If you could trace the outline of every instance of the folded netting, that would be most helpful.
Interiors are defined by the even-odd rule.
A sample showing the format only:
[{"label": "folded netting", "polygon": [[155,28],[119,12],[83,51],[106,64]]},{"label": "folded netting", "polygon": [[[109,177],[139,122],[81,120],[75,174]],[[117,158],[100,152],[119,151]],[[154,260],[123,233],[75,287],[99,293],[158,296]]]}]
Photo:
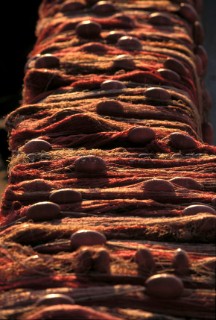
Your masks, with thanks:
[{"label": "folded netting", "polygon": [[194,0],[111,0],[107,1],[87,0],[42,0],[36,31],[37,39],[26,63],[21,105],[8,115],[5,122],[8,131],[9,147],[12,153],[8,170],[9,182],[2,199],[0,217],[0,318],[6,320],[90,319],[94,320],[189,319],[215,319],[215,291],[216,149],[213,143],[213,129],[209,119],[211,99],[205,85],[208,57],[203,45],[204,33],[201,19],[203,7],[202,1]]}]

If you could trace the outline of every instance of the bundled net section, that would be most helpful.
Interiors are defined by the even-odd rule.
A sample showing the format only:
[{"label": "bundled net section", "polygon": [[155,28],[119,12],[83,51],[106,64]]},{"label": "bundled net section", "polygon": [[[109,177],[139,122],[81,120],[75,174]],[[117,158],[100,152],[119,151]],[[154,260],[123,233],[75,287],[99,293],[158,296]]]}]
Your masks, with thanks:
[{"label": "bundled net section", "polygon": [[7,116],[6,123],[12,155],[9,170],[9,183],[2,200],[0,216],[0,318],[6,320],[85,319],[103,320],[178,319],[215,319],[215,271],[216,171],[216,149],[213,145],[213,129],[207,118],[212,103],[204,82],[208,59],[203,43],[204,35],[201,19],[203,1],[153,0],[112,0],[108,1],[86,0],[43,0],[39,10],[39,18],[36,29],[37,41],[26,62],[22,105]]}]

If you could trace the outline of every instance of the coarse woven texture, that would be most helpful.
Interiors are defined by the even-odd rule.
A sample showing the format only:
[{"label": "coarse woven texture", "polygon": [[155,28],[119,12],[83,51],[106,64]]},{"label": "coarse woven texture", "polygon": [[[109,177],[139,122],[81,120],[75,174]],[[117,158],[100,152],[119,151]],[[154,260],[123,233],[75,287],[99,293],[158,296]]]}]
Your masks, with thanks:
[{"label": "coarse woven texture", "polygon": [[204,83],[208,59],[203,43],[204,37],[202,25],[202,1],[154,0],[101,1],[93,0],[43,0],[39,9],[39,18],[36,29],[37,41],[26,62],[22,104],[7,116],[6,125],[9,135],[9,145],[12,155],[9,168],[9,184],[2,199],[0,217],[0,318],[5,320],[56,319],[133,320],[148,319],[215,319],[215,287],[216,161],[216,149],[213,145],[213,131],[207,117],[212,103]]}]

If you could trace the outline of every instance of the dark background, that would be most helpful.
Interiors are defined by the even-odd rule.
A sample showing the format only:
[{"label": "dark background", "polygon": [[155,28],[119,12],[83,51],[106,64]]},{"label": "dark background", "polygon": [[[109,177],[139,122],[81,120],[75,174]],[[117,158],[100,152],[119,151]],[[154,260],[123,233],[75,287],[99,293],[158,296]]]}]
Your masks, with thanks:
[{"label": "dark background", "polygon": [[41,0],[23,0],[19,1],[19,7],[17,8],[13,7],[13,1],[2,0],[0,8],[0,37],[1,41],[0,60],[1,86],[0,84],[0,115],[5,114],[16,107],[21,97],[21,92],[24,73],[23,72],[24,67],[28,54],[31,50],[36,39],[34,32],[36,23],[38,16],[38,8]]},{"label": "dark background", "polygon": [[[13,2],[9,1],[1,1],[0,14],[0,37],[1,41],[0,60],[0,77],[1,81],[0,90],[0,118],[4,117],[8,113],[19,105],[21,98],[21,94],[24,72],[23,72],[28,53],[30,52],[36,40],[35,33],[35,28],[38,17],[38,8],[41,0],[20,0],[18,8],[13,7]],[[207,85],[213,97],[214,107],[216,104],[216,24],[216,1],[210,0],[204,0],[203,22],[206,35],[205,38],[205,43],[209,56],[209,65],[207,81]],[[6,132],[2,129],[3,125],[3,121],[0,120],[0,152],[5,160],[8,157]],[[216,108],[213,109],[210,118],[216,128]]]},{"label": "dark background", "polygon": [[205,46],[207,50],[209,58],[208,73],[207,72],[206,83],[208,88],[211,94],[213,102],[213,105],[209,119],[212,123],[213,123],[215,132],[214,133],[214,143],[216,146],[216,1],[214,0],[203,0],[204,4],[203,18],[203,22],[205,33]]}]

